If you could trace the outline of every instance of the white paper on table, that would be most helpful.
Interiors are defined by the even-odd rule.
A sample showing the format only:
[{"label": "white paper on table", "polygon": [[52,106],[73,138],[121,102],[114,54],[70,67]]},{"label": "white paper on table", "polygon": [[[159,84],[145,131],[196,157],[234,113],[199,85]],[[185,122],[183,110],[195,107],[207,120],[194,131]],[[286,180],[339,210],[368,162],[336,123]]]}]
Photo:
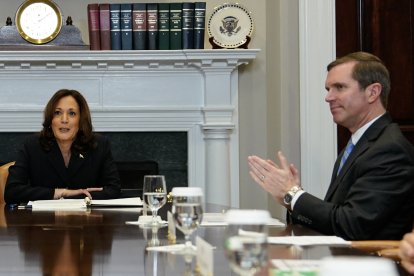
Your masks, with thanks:
[{"label": "white paper on table", "polygon": [[143,206],[142,200],[138,197],[132,197],[128,198],[108,199],[100,200],[96,200],[92,199],[90,203],[91,208],[92,207],[136,207]]},{"label": "white paper on table", "polygon": [[295,245],[303,246],[318,245],[349,245],[352,243],[349,241],[347,241],[339,237],[335,236],[281,236],[279,237],[268,237],[268,243],[274,244]]},{"label": "white paper on table", "polygon": [[131,198],[108,199],[102,200],[89,200],[88,198],[82,199],[70,199],[48,200],[42,200],[30,201],[26,206],[33,209],[31,210],[80,210],[85,209],[88,207],[136,207],[144,205],[139,197],[133,197]]},{"label": "white paper on table", "polygon": [[[202,226],[226,226],[227,224],[225,221],[225,213],[204,213],[203,215],[203,219],[201,225]],[[269,222],[267,224],[268,226],[285,227],[285,224],[279,220],[275,218],[271,218]]]},{"label": "white paper on table", "polygon": [[27,205],[27,206],[32,208],[32,210],[36,211],[61,210],[84,210],[88,207],[84,199],[60,199],[58,200],[42,200],[30,201]]},{"label": "white paper on table", "polygon": [[[271,262],[272,264],[277,270],[287,272],[307,272],[309,275],[317,275],[317,270],[318,272],[321,265],[322,261],[323,260],[305,260],[301,259],[297,260],[289,259],[272,259]],[[310,274],[310,272],[315,272],[312,274]]]},{"label": "white paper on table", "polygon": [[[151,227],[152,217],[153,216],[148,216],[140,215],[137,221],[126,221],[126,224],[134,225],[145,226]],[[157,216],[157,221],[161,226],[165,226],[168,225],[168,222],[164,220],[162,220],[160,216]]]}]

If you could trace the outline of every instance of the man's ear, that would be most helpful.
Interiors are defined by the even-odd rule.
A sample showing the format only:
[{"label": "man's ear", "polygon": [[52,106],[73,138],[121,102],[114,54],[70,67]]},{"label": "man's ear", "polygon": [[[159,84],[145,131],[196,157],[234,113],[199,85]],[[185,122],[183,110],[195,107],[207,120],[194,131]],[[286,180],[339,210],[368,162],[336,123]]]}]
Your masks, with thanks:
[{"label": "man's ear", "polygon": [[368,93],[368,102],[371,103],[375,102],[378,98],[379,99],[382,89],[382,85],[379,83],[374,83],[370,85],[366,88],[366,90]]}]

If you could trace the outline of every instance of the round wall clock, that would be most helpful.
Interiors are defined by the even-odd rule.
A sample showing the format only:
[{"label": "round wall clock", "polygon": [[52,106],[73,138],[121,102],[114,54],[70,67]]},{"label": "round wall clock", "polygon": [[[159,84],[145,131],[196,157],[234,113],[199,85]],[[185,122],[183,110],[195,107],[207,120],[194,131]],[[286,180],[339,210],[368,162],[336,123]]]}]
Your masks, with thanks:
[{"label": "round wall clock", "polygon": [[236,3],[225,3],[215,8],[209,19],[207,27],[210,40],[216,45],[223,48],[237,48],[249,42],[250,39],[253,32],[253,20],[249,11],[242,6]]},{"label": "round wall clock", "polygon": [[63,19],[61,11],[57,4],[50,0],[26,0],[17,10],[15,18],[16,26],[19,33],[25,40],[35,44],[44,44],[54,39],[59,33],[61,29]]}]

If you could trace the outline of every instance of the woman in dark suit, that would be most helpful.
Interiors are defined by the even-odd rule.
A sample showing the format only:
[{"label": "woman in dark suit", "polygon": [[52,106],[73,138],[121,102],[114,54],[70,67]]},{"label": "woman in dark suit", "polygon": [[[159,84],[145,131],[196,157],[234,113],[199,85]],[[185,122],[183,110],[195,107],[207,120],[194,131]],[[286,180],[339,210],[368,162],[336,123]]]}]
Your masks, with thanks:
[{"label": "woman in dark suit", "polygon": [[29,137],[25,142],[22,148],[18,153],[15,165],[9,168],[9,175],[5,190],[5,200],[8,204],[25,202],[37,200],[87,197],[97,199],[106,199],[120,197],[120,180],[115,163],[113,159],[108,139],[94,133],[89,108],[85,99],[79,92],[74,90],[63,89],[56,92],[48,102],[44,111],[43,129],[40,133]]}]

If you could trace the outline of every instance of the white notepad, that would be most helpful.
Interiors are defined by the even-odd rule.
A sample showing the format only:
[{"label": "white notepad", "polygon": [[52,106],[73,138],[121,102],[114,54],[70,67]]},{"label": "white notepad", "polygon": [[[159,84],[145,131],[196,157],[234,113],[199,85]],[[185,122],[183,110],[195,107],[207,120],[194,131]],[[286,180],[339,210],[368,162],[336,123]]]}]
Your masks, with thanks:
[{"label": "white notepad", "polygon": [[47,200],[42,200],[30,201],[26,206],[33,209],[31,210],[81,210],[90,207],[94,208],[95,207],[138,207],[143,205],[142,200],[138,197],[134,197],[130,198],[126,198],[112,199],[101,200],[71,199]]},{"label": "white notepad", "polygon": [[[202,221],[201,226],[226,226],[227,224],[225,221],[225,213],[205,213],[204,212]],[[269,226],[281,227],[285,227],[285,224],[279,220],[275,218],[271,218],[269,222],[266,224]]]},{"label": "white notepad", "polygon": [[268,243],[274,244],[293,245],[303,246],[320,245],[349,245],[352,243],[349,241],[347,241],[339,237],[335,236],[278,236],[276,237],[268,237]]},{"label": "white notepad", "polygon": [[87,208],[87,205],[84,199],[60,199],[58,200],[42,200],[30,201],[27,205],[27,207],[32,208],[32,210],[37,211],[60,210],[83,210]]}]

